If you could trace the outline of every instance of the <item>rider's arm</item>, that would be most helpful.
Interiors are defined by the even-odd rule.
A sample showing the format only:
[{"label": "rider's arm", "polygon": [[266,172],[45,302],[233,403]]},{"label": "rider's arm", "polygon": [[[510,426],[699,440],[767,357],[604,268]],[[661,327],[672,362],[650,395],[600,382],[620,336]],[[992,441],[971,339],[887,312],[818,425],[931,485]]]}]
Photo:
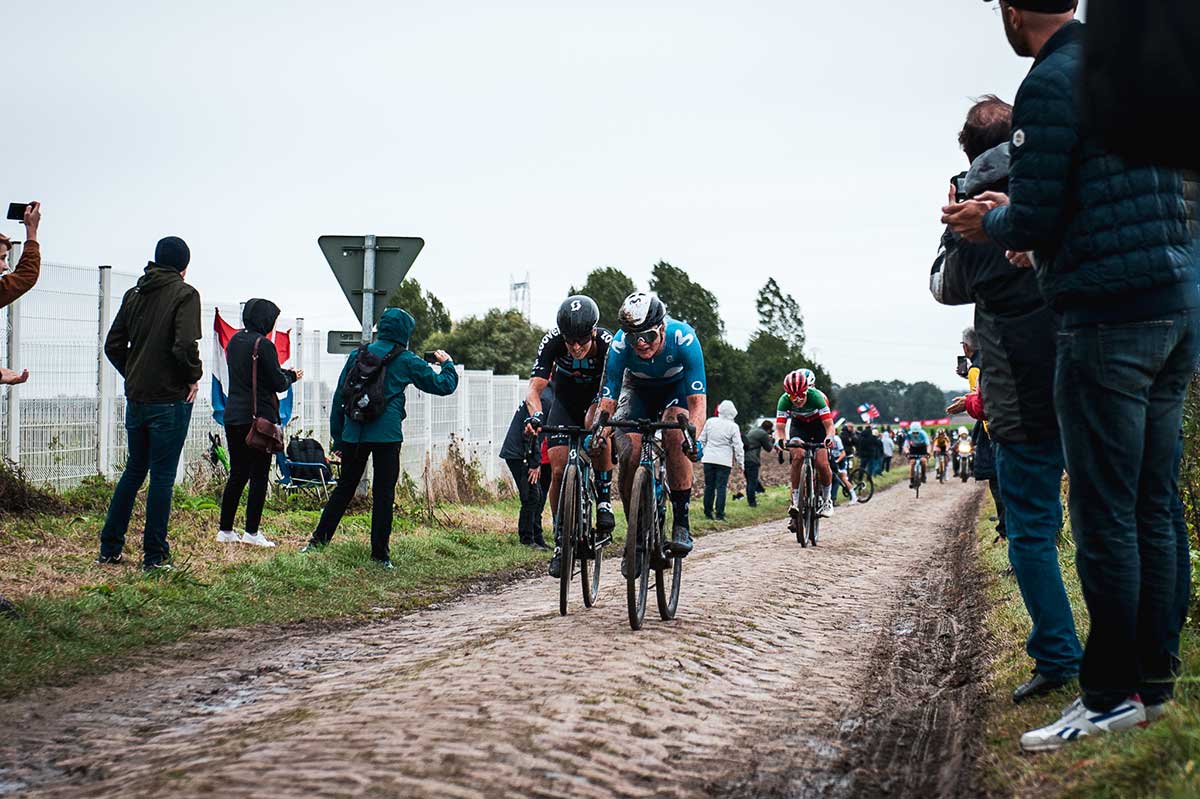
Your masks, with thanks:
[{"label": "rider's arm", "polygon": [[696,394],[687,396],[688,410],[691,422],[696,428],[698,435],[703,433],[706,416],[706,409],[707,407],[705,394]]},{"label": "rider's arm", "polygon": [[777,413],[775,425],[775,439],[774,444],[778,447],[782,448],[787,439],[787,412],[790,406],[790,401],[787,394],[782,394],[777,404]]},{"label": "rider's arm", "polygon": [[604,402],[610,401],[609,413],[615,412],[616,404],[620,397],[625,368],[625,360],[627,348],[623,331],[618,331],[609,347],[605,366],[601,392],[601,408],[605,407]]},{"label": "rider's arm", "polygon": [[541,396],[549,382],[546,378],[534,376],[529,380],[529,390],[526,399],[526,406],[530,417],[543,411]]}]

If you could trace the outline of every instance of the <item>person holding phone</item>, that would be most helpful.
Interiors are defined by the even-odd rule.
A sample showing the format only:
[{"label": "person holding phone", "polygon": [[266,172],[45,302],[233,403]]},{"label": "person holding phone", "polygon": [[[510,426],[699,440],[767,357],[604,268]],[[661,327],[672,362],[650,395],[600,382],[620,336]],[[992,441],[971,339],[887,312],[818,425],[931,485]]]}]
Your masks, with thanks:
[{"label": "person holding phone", "polygon": [[[10,272],[10,260],[13,241],[0,233],[0,266],[4,272],[0,279],[0,308],[7,306],[32,289],[40,275],[41,256],[38,238],[38,228],[41,218],[40,203],[34,202],[27,204],[14,204],[20,212],[19,220],[26,226],[25,242],[20,260]],[[13,385],[24,383],[29,377],[28,370],[16,371],[0,367],[0,385]],[[10,206],[9,218],[13,219],[14,208]]]}]

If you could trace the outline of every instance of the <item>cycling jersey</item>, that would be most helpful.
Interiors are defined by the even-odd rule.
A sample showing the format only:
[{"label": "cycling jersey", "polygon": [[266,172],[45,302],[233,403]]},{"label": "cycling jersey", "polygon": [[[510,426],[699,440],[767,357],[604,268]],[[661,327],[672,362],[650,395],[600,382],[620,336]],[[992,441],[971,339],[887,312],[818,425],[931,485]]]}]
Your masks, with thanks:
[{"label": "cycling jersey", "polygon": [[667,318],[663,349],[655,356],[648,360],[640,358],[631,343],[627,342],[625,331],[618,331],[608,349],[607,364],[601,398],[615,400],[619,398],[624,377],[627,372],[630,380],[630,395],[629,418],[656,418],[668,407],[686,407],[687,397],[706,394],[706,375],[702,347],[692,327],[684,322]]},{"label": "cycling jersey", "polygon": [[789,419],[803,423],[807,423],[832,419],[832,414],[826,394],[815,388],[809,388],[802,404],[796,405],[787,393],[782,394],[777,404],[777,424],[783,424]]},{"label": "cycling jersey", "polygon": [[596,328],[593,334],[593,347],[591,353],[584,359],[573,359],[569,353],[565,339],[557,329],[552,330],[542,339],[531,373],[531,378],[542,378],[554,383],[556,391],[564,389],[570,391],[577,388],[583,391],[590,390],[594,398],[599,389],[613,336],[604,328]]},{"label": "cycling jersey", "polygon": [[949,448],[951,443],[950,439],[945,436],[938,436],[934,442],[935,447],[940,450],[945,450]]},{"label": "cycling jersey", "polygon": [[927,433],[923,429],[909,432],[909,446],[915,446],[928,447],[930,443],[930,439]]}]

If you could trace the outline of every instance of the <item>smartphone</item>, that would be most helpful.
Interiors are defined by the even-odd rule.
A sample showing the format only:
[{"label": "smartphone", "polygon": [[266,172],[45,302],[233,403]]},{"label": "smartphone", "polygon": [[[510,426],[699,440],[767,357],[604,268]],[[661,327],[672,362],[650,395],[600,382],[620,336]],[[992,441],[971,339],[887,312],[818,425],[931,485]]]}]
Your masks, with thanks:
[{"label": "smartphone", "polygon": [[435,352],[431,351],[425,351],[423,357],[425,361],[431,364],[436,364],[440,363],[440,362]]},{"label": "smartphone", "polygon": [[960,174],[951,178],[951,181],[955,189],[955,196],[956,202],[962,203],[967,201],[969,197],[963,189],[965,182],[965,174]]},{"label": "smartphone", "polygon": [[956,370],[956,374],[963,378],[967,378],[970,370],[970,362],[966,355],[957,355]]},{"label": "smartphone", "polygon": [[23,221],[26,209],[30,207],[33,203],[10,203],[8,208],[7,219],[14,221]]}]

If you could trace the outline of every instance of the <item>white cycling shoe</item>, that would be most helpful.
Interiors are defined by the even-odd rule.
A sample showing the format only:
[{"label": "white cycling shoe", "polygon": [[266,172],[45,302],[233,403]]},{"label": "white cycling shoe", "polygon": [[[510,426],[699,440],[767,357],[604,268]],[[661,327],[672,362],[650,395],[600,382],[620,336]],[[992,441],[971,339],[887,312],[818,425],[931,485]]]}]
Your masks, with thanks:
[{"label": "white cycling shoe", "polygon": [[1147,718],[1143,703],[1135,695],[1108,712],[1102,713],[1090,711],[1079,698],[1065,709],[1059,720],[1047,726],[1025,733],[1020,740],[1022,749],[1029,752],[1050,751],[1056,750],[1082,737],[1126,730],[1146,724]]},{"label": "white cycling shoe", "polygon": [[248,544],[261,547],[271,548],[277,545],[265,537],[260,531],[253,534],[243,533],[240,539],[242,543]]},{"label": "white cycling shoe", "polygon": [[242,539],[240,534],[234,531],[219,531],[216,537],[216,541],[222,543],[240,543]]},{"label": "white cycling shoe", "polygon": [[829,518],[832,514],[833,505],[831,500],[827,499],[821,501],[821,503],[816,514],[822,518]]},{"label": "white cycling shoe", "polygon": [[859,500],[857,495],[855,492],[851,491],[849,500],[851,504],[857,504]]}]

